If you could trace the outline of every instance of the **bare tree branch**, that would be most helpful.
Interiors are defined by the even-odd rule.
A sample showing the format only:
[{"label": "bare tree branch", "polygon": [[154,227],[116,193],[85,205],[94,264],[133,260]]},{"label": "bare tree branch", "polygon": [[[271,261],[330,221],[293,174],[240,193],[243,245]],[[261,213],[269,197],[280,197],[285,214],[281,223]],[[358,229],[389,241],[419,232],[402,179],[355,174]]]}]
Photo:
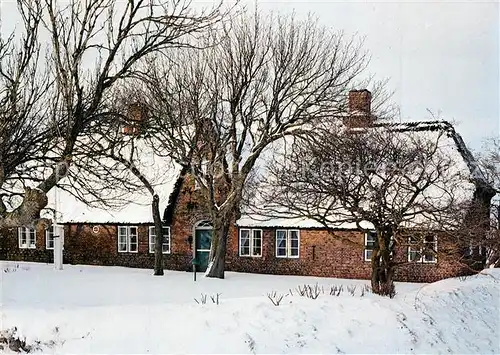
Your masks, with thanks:
[{"label": "bare tree branch", "polygon": [[269,145],[287,136],[298,135],[314,126],[318,122],[334,122],[345,109],[345,94],[367,67],[367,57],[361,41],[321,27],[313,20],[299,21],[293,17],[253,15],[246,14],[235,18],[220,31],[212,34],[204,51],[189,50],[170,54],[167,62],[153,61],[141,81],[145,87],[144,104],[150,108],[155,132],[156,145],[169,152],[179,164],[189,167],[206,199],[214,228],[210,257],[211,265],[208,276],[223,278],[227,233],[238,212],[247,180],[260,156]]},{"label": "bare tree branch", "polygon": [[[393,277],[396,268],[399,264],[394,258],[395,246],[409,246],[408,237],[418,235],[422,238],[412,241],[411,247],[423,249],[425,254],[418,254],[417,258],[437,255],[437,250],[428,249],[427,235],[454,233],[464,229],[464,222],[471,207],[476,188],[471,179],[467,165],[460,164],[461,158],[449,136],[450,132],[444,127],[422,131],[418,131],[395,125],[377,124],[373,127],[366,127],[353,130],[340,126],[317,127],[311,134],[295,142],[292,149],[279,156],[268,167],[268,177],[261,187],[262,191],[259,202],[265,204],[268,216],[295,217],[305,217],[317,221],[330,231],[347,224],[355,224],[359,230],[366,232],[376,231],[377,235],[372,252],[372,287],[375,293],[390,295],[394,292]],[[453,253],[461,249],[465,240],[461,239]]]},{"label": "bare tree branch", "polygon": [[[29,188],[22,199],[16,199],[16,203],[7,206],[3,201],[0,207],[0,227],[10,227],[32,223],[38,216],[47,203],[46,193],[59,184],[70,171],[73,164],[83,165],[75,158],[90,150],[85,145],[93,141],[88,138],[104,120],[114,116],[122,117],[114,111],[113,91],[118,84],[122,85],[141,68],[141,62],[148,57],[171,48],[190,47],[192,42],[219,22],[225,14],[220,4],[206,10],[196,11],[189,1],[178,0],[164,1],[150,0],[124,1],[108,0],[86,1],[73,0],[63,3],[52,0],[18,0],[18,8],[24,23],[24,31],[19,41],[14,34],[0,41],[0,133],[2,146],[0,185],[5,201],[12,201],[8,192],[18,194],[25,186]],[[40,58],[39,33],[43,30],[51,40],[46,44],[47,58]],[[76,177],[73,173],[73,178],[84,179],[85,175]]]}]

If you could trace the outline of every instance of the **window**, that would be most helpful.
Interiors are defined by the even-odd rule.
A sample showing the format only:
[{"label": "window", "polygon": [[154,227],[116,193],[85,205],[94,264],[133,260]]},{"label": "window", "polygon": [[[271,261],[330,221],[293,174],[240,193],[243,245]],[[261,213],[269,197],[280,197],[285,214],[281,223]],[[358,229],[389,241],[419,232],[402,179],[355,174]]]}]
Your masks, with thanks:
[{"label": "window", "polygon": [[364,256],[364,260],[367,261],[371,261],[373,250],[377,244],[377,233],[374,231],[370,231],[366,233],[365,234],[365,241]]},{"label": "window", "polygon": [[51,226],[47,228],[45,232],[46,244],[46,249],[49,250],[50,250],[54,249],[54,226]]},{"label": "window", "polygon": [[18,230],[19,248],[24,249],[35,249],[36,247],[36,230],[32,227],[19,227]]},{"label": "window", "polygon": [[138,252],[138,238],[137,227],[133,226],[118,226],[118,252]]},{"label": "window", "polygon": [[285,258],[299,258],[299,252],[300,238],[298,230],[276,230],[276,257]]},{"label": "window", "polygon": [[437,252],[437,240],[436,236],[428,235],[423,240],[416,237],[410,237],[409,242],[410,246],[408,248],[408,261],[416,262],[429,263],[433,263],[437,262],[435,253]]},{"label": "window", "polygon": [[[162,253],[166,254],[170,253],[170,227],[164,226],[163,227],[163,234]],[[155,227],[150,225],[149,230],[149,251],[150,253],[154,253],[155,249],[155,240],[156,242]]]},{"label": "window", "polygon": [[486,248],[482,248],[484,247],[481,245],[477,245],[473,244],[478,242],[476,241],[471,240],[467,249],[465,256],[469,257],[478,256],[484,256],[482,252],[486,252]]},{"label": "window", "polygon": [[262,256],[262,230],[258,229],[240,229],[239,239],[240,251],[240,256],[247,256],[258,257]]}]

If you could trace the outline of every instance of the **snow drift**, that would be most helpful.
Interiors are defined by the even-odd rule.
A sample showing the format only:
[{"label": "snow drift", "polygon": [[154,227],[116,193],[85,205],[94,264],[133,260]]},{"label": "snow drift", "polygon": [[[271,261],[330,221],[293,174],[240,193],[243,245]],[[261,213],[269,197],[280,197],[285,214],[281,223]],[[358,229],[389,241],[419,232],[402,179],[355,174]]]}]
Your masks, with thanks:
[{"label": "snow drift", "polygon": [[[163,277],[152,277],[151,271],[111,267],[68,266],[62,271],[54,271],[50,265],[3,262],[1,277],[1,325],[4,330],[17,327],[18,334],[32,344],[40,341],[40,351],[47,353],[345,353],[500,353],[499,309],[500,301],[499,270],[490,270],[465,279],[450,279],[431,284],[397,284],[396,299],[383,298],[365,291],[368,281],[322,278],[228,273],[226,280],[201,278],[195,283],[189,273],[169,272]],[[319,295],[316,299],[299,296],[298,285],[318,285]],[[279,306],[275,306],[266,296],[272,291],[284,296]],[[211,301],[210,296],[220,293],[219,305]],[[332,287],[344,290],[338,295],[329,295]],[[201,304],[202,294],[206,296],[206,304]]]}]

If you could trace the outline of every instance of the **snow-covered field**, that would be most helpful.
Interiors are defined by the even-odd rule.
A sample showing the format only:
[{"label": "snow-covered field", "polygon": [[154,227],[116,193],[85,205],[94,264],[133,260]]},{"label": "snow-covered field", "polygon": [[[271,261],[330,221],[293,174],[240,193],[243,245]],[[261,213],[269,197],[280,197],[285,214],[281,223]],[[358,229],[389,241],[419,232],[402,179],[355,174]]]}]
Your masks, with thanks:
[{"label": "snow-covered field", "polygon": [[[367,292],[361,295],[368,281],[229,273],[224,281],[199,277],[195,283],[190,273],[168,271],[164,277],[153,277],[150,270],[66,265],[64,271],[54,271],[51,265],[28,263],[1,262],[1,329],[17,327],[18,333],[30,343],[41,341],[43,353],[286,353],[500,353],[500,270],[492,270],[465,280],[451,279],[428,285],[398,283],[396,299],[382,298]],[[296,286],[317,283],[322,291],[317,299],[300,297]],[[279,306],[274,306],[267,296],[270,291],[285,295]],[[345,287],[339,296],[330,296],[330,286]],[[220,293],[220,304],[213,303],[209,296]],[[201,304],[201,294],[208,295],[206,304]],[[349,291],[354,284],[354,297]]]}]

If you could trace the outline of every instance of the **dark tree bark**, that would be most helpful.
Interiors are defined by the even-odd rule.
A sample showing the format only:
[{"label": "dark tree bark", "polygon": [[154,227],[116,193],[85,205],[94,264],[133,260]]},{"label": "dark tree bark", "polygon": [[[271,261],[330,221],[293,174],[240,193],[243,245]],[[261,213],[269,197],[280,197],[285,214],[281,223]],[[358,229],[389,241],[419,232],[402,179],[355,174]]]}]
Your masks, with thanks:
[{"label": "dark tree bark", "polygon": [[163,250],[162,246],[163,242],[163,229],[160,211],[159,208],[159,200],[160,202],[159,196],[155,194],[153,197],[152,207],[152,211],[154,223],[156,239],[155,240],[155,253],[154,276],[164,276],[163,259]]},{"label": "dark tree bark", "polygon": [[395,269],[393,258],[390,254],[394,252],[394,248],[390,249],[390,242],[392,234],[382,230],[377,230],[377,244],[373,251],[371,263],[372,269],[371,286],[374,293],[393,298],[395,294],[395,289],[393,277]]},{"label": "dark tree bark", "polygon": [[212,264],[208,271],[207,276],[224,279],[225,273],[225,263],[227,244],[227,239],[229,231],[230,225],[232,219],[231,216],[227,216],[227,218],[223,219],[216,219],[214,225],[214,231],[213,242],[210,253],[209,259]]}]

